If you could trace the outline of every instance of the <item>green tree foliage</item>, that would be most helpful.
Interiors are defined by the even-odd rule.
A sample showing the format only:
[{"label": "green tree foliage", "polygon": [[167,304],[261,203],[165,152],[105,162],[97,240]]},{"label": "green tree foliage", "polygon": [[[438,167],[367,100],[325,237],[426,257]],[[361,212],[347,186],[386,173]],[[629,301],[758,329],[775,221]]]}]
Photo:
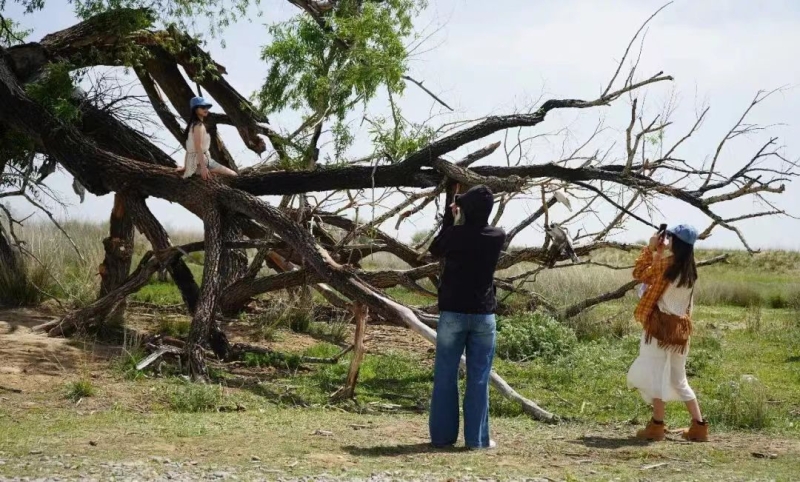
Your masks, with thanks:
[{"label": "green tree foliage", "polygon": [[[334,159],[340,159],[353,140],[353,135],[345,119],[356,105],[369,103],[383,87],[390,97],[402,94],[409,55],[405,44],[414,32],[412,20],[426,4],[420,0],[391,0],[379,2],[363,2],[355,0],[341,0],[333,10],[324,16],[298,15],[290,20],[269,27],[273,41],[262,50],[262,59],[270,65],[267,79],[255,97],[265,114],[291,109],[305,113],[304,128],[309,132],[328,120],[334,122],[329,132],[333,138]],[[387,157],[394,158],[418,147],[423,130],[413,127],[404,129],[405,122],[392,101],[394,126],[384,118],[370,119],[372,139]]]},{"label": "green tree foliage", "polygon": [[[251,10],[259,6],[260,0],[68,0],[79,17],[86,19],[101,13],[123,8],[140,9],[146,8],[156,13],[159,20],[163,25],[175,24],[183,30],[195,24],[198,19],[206,19],[213,35],[217,34],[237,20],[249,14]],[[47,0],[11,0],[23,7],[26,13],[31,14],[45,9]],[[4,10],[9,0],[0,0],[0,11]]]},{"label": "green tree foliage", "polygon": [[49,110],[64,122],[72,122],[80,118],[80,111],[73,99],[77,78],[81,73],[74,73],[72,67],[67,63],[55,63],[47,66],[42,76],[34,82],[26,85],[28,95]]}]

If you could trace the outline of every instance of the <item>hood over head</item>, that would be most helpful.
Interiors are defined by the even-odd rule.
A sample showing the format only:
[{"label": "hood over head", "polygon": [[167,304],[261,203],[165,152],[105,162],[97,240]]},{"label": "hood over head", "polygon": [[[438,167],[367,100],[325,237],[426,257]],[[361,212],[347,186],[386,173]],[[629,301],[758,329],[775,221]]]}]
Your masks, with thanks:
[{"label": "hood over head", "polygon": [[476,185],[463,194],[455,196],[455,203],[461,210],[465,219],[464,225],[480,226],[482,227],[488,225],[488,220],[492,210],[494,201],[492,192],[486,185]]}]

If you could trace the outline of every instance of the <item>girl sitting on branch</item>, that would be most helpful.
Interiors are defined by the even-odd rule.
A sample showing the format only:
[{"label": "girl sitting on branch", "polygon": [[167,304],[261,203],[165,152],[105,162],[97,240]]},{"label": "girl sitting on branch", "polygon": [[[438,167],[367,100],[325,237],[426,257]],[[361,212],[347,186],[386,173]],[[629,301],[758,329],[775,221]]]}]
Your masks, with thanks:
[{"label": "girl sitting on branch", "polygon": [[209,150],[211,143],[211,137],[206,128],[204,122],[212,105],[201,97],[195,97],[190,100],[191,115],[184,134],[186,153],[184,167],[177,168],[178,173],[182,173],[184,178],[189,178],[198,171],[203,180],[209,179],[209,173],[228,176],[237,176],[236,172],[220,164],[212,159],[209,154]]}]

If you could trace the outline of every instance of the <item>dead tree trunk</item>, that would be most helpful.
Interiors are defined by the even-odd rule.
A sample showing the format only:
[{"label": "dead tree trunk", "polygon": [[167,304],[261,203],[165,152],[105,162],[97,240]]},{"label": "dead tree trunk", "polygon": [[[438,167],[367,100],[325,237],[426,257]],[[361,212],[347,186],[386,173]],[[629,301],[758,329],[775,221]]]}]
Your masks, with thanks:
[{"label": "dead tree trunk", "polygon": [[190,375],[197,380],[206,380],[208,375],[203,348],[209,339],[216,323],[215,318],[216,305],[220,289],[220,263],[222,247],[222,224],[219,207],[215,205],[208,208],[204,219],[205,237],[205,262],[202,285],[199,303],[193,318],[185,350]]},{"label": "dead tree trunk", "polygon": [[[141,196],[129,195],[125,201],[133,217],[134,222],[139,230],[148,240],[155,251],[166,250],[172,246],[169,236],[163,227],[149,209]],[[199,300],[200,290],[191,271],[182,258],[178,257],[168,263],[166,267],[179,290],[189,312],[194,314]]]},{"label": "dead tree trunk", "polygon": [[[110,218],[109,236],[102,241],[105,251],[105,257],[99,268],[99,273],[101,277],[101,286],[98,298],[105,296],[123,283],[127,278],[130,271],[134,245],[134,228],[131,215],[126,207],[123,194],[117,193],[114,199],[114,205]],[[123,298],[111,311],[106,318],[106,324],[110,327],[121,327],[124,323],[124,315],[127,301]]]}]

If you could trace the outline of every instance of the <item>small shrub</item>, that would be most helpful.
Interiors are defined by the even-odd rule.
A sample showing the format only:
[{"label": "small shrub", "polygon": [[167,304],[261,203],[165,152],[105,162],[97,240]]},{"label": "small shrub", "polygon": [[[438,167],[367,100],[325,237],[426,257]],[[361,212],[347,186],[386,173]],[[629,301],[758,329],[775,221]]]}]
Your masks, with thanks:
[{"label": "small shrub", "polygon": [[349,332],[348,328],[349,322],[345,319],[337,319],[339,320],[334,320],[327,324],[328,326],[328,334],[330,339],[332,343],[338,344],[342,343],[348,338]]},{"label": "small shrub", "polygon": [[768,298],[767,303],[770,308],[777,309],[785,309],[791,307],[791,301],[785,294],[781,293],[772,293]]},{"label": "small shrub", "polygon": [[313,323],[308,331],[311,335],[317,338],[322,339],[336,345],[342,344],[349,336],[349,329],[348,331],[349,322],[349,318],[340,318],[327,322]]},{"label": "small shrub", "polygon": [[523,315],[515,316],[502,321],[497,340],[497,355],[501,358],[516,361],[522,361],[537,357],[552,359],[567,353],[575,344],[577,340],[574,332],[551,317],[541,313],[530,313]]},{"label": "small shrub", "polygon": [[601,318],[597,311],[586,311],[564,321],[563,323],[574,331],[576,336],[579,341],[592,341],[607,338],[623,338],[640,330],[641,326],[633,320],[633,307],[626,307],[613,314],[608,318]]},{"label": "small shrub", "polygon": [[214,385],[185,383],[177,387],[170,393],[168,402],[171,409],[178,412],[185,412],[192,413],[214,411],[219,407],[223,397],[221,387]]},{"label": "small shrub", "polygon": [[245,320],[255,325],[255,329],[251,337],[256,341],[261,341],[272,342],[278,340],[278,331],[285,322],[284,318],[278,314],[270,311],[264,313],[260,313],[254,316],[247,316]]},{"label": "small shrub", "polygon": [[288,324],[291,330],[297,333],[308,333],[312,320],[313,322],[311,311],[297,308],[295,309],[290,309],[285,315],[288,321]]},{"label": "small shrub", "polygon": [[82,379],[80,380],[68,383],[66,389],[66,398],[74,402],[76,402],[84,398],[92,397],[96,391],[90,380],[86,379]]},{"label": "small shrub", "polygon": [[743,379],[737,382],[732,381],[719,386],[716,392],[707,403],[708,419],[713,423],[727,426],[731,428],[748,429],[761,429],[769,427],[772,421],[766,388],[757,380]]},{"label": "small shrub", "polygon": [[640,329],[640,325],[634,321],[632,314],[628,311],[617,314],[610,319],[609,324],[610,334],[617,338],[623,338],[639,331]]}]

